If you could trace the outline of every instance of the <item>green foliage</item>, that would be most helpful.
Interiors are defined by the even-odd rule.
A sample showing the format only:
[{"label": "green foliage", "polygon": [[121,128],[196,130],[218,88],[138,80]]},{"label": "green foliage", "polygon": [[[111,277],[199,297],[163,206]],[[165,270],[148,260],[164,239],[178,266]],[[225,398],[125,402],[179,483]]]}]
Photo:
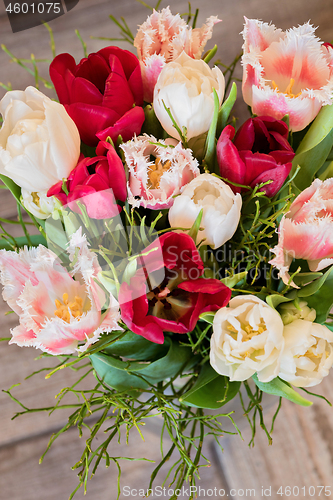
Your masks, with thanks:
[{"label": "green foliage", "polygon": [[[100,378],[106,385],[120,391],[130,391],[133,389],[145,389],[166,379],[182,373],[192,354],[189,348],[181,346],[167,337],[165,340],[165,345],[161,348],[149,346],[148,359],[152,355],[159,358],[149,363],[144,363],[136,361],[124,361],[109,354],[97,353],[90,356],[93,367]],[[132,336],[130,343],[130,349],[136,350],[135,340]],[[124,352],[124,345],[120,345],[117,352]],[[137,352],[142,352],[141,341],[137,347]],[[126,354],[127,359],[133,356]],[[113,350],[111,346],[108,351],[109,352]],[[117,351],[117,342],[115,346]],[[167,347],[167,352],[164,351]]]},{"label": "green foliage", "polygon": [[240,382],[229,382],[228,378],[220,375],[211,367],[209,363],[206,363],[202,368],[196,382],[190,390],[183,395],[180,399],[181,402],[187,405],[202,408],[211,409],[215,409],[219,408],[235,397],[239,390],[240,386]]},{"label": "green foliage", "polygon": [[315,309],[317,314],[316,317],[316,322],[321,324],[326,322],[329,313],[333,305],[333,296],[332,292],[333,288],[333,265],[323,275],[301,289],[298,293],[298,297],[305,298],[309,306]]},{"label": "green foliage", "polygon": [[237,96],[237,87],[235,82],[233,82],[232,85],[230,92],[227,98],[222,105],[218,116],[217,130],[216,135],[218,139],[223,129],[227,124],[229,117],[236,100]]},{"label": "green foliage", "polygon": [[205,156],[203,162],[203,164],[208,166],[209,170],[213,172],[214,168],[216,152],[216,130],[219,112],[219,98],[214,87],[213,91],[214,99],[214,111],[212,121],[208,133],[206,140],[205,149]]},{"label": "green foliage", "polygon": [[311,125],[305,136],[298,147],[293,161],[293,165],[291,175],[296,171],[297,166],[301,167],[300,173],[295,178],[294,183],[299,190],[303,190],[311,184],[316,174],[320,169],[329,155],[333,145],[333,105],[329,106],[323,106],[316,118]]},{"label": "green foliage", "polygon": [[291,385],[277,377],[270,382],[264,383],[258,380],[257,373],[251,377],[259,389],[264,392],[270,394],[285,398],[299,405],[304,406],[311,406],[313,403],[299,395],[291,386]]}]

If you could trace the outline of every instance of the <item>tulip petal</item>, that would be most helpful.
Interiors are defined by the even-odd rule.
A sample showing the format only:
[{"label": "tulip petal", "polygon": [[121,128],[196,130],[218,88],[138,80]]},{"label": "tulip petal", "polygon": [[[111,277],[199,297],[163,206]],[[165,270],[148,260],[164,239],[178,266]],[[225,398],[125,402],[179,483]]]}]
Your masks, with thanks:
[{"label": "tulip petal", "polygon": [[273,197],[280,190],[284,183],[290,172],[292,167],[292,163],[287,163],[282,165],[276,165],[274,169],[264,171],[264,172],[251,182],[251,186],[253,189],[256,185],[267,182],[268,180],[272,180],[273,182],[261,188],[260,191],[264,191],[267,197]]},{"label": "tulip petal", "polygon": [[[237,184],[243,184],[246,173],[246,167],[239,154],[238,150],[231,141],[234,135],[235,131],[231,125],[227,125],[223,130],[217,143],[216,152],[221,176]],[[235,193],[240,192],[240,188],[232,185],[232,189]]]},{"label": "tulip petal", "polygon": [[[104,94],[106,80],[109,76],[110,72],[110,67],[100,53],[92,53],[86,58],[81,60],[76,69],[75,77],[85,79],[93,84],[99,90],[101,94]],[[85,102],[80,97],[79,102]]]},{"label": "tulip petal", "polygon": [[100,128],[96,135],[101,141],[105,141],[109,136],[115,144],[117,140],[120,134],[124,142],[125,142],[133,138],[134,135],[139,135],[143,124],[145,119],[143,108],[136,106],[125,113],[122,117],[117,120],[111,125],[106,127],[104,126]]},{"label": "tulip petal", "polygon": [[76,72],[76,66],[75,59],[68,53],[57,55],[51,63],[49,69],[49,73],[52,81],[55,87],[60,103],[64,105],[70,103],[70,89],[67,85],[65,81],[65,75],[68,73],[73,76]]},{"label": "tulip petal", "polygon": [[110,108],[82,103],[74,103],[67,106],[66,107],[67,112],[77,126],[82,141],[89,146],[96,146],[98,142],[98,138],[96,134],[105,128],[113,126],[119,118],[119,114]]}]

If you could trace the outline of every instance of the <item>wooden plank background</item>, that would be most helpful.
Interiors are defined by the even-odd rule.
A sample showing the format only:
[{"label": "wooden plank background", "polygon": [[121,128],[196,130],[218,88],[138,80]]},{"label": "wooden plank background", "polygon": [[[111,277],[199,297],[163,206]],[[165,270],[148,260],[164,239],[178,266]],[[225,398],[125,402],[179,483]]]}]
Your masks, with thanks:
[{"label": "wooden plank background", "polygon": [[[200,486],[208,492],[199,498],[210,498],[208,488],[225,488],[226,492],[233,488],[232,497],[238,500],[246,496],[246,489],[255,488],[255,498],[264,498],[262,487],[273,499],[285,498],[277,495],[278,487],[298,486],[291,498],[324,498],[324,491],[320,492],[319,486],[333,487],[333,410],[323,401],[317,399],[311,408],[302,408],[285,401],[275,427],[272,446],[268,446],[265,434],[259,428],[254,448],[249,449],[247,445],[250,439],[248,427],[238,406],[235,417],[243,433],[244,441],[237,436],[224,435],[221,439],[224,450],[223,455],[209,438],[205,446],[205,454],[211,461],[211,467],[202,469]],[[70,468],[79,458],[84,446],[83,437],[80,441],[76,429],[66,433],[52,448],[41,466],[37,461],[45,449],[50,435],[66,422],[66,414],[35,414],[10,420],[19,407],[4,393],[0,393],[0,500],[65,500],[76,486],[76,475]],[[192,8],[200,7],[199,25],[210,15],[216,14],[224,21],[214,27],[214,37],[209,46],[218,43],[220,60],[229,64],[241,49],[243,16],[258,18],[285,29],[309,20],[318,27],[317,35],[325,41],[333,40],[333,5],[331,0],[308,1],[304,0],[279,0],[192,0]],[[133,0],[112,1],[96,0],[80,0],[79,5],[66,15],[52,22],[58,54],[68,50],[78,59],[82,56],[82,48],[74,33],[75,28],[79,29],[91,52],[105,46],[105,42],[91,39],[88,36],[115,37],[119,32],[107,17],[111,13],[118,18],[123,15],[134,32],[147,16],[147,9]],[[22,383],[13,393],[29,407],[39,407],[53,404],[55,394],[75,380],[75,374],[60,372],[46,381],[42,374],[24,382],[26,376],[45,365],[46,361],[34,361],[39,353],[32,349],[21,349],[2,342],[0,346],[0,388],[6,390],[14,383]],[[48,34],[43,26],[12,34],[2,1],[0,7],[0,42],[6,45],[11,52],[23,58],[33,53],[39,58],[50,57]],[[129,447],[122,441],[120,445],[114,445],[116,456],[141,456],[158,460],[160,420],[154,419],[145,429],[144,442],[133,432]],[[116,469],[112,466],[107,470],[102,467],[93,480],[88,482],[87,500],[112,500],[116,499]],[[0,81],[11,81],[14,88],[22,89],[33,83],[31,77],[16,65],[10,62],[5,54],[0,52]],[[129,485],[133,488],[146,487],[153,464],[125,463],[121,485]],[[0,313],[2,327],[0,336],[6,337],[18,321],[14,314],[6,316],[7,306],[1,302]],[[8,193],[0,192],[0,217],[14,217],[15,205]],[[320,385],[320,392],[333,401],[333,373]],[[187,2],[170,0],[169,4],[174,13],[187,11]],[[274,414],[276,402],[267,397],[267,420]],[[245,116],[246,107],[240,103],[235,113],[241,117]],[[83,492],[79,491],[75,499],[83,498]],[[47,76],[47,64],[41,72]],[[331,496],[326,489],[326,498]]]}]

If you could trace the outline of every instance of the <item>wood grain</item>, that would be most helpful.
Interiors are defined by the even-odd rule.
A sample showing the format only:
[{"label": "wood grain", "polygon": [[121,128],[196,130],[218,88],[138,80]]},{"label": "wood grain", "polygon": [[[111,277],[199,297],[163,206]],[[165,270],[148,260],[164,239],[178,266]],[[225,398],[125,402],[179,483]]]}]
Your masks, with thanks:
[{"label": "wood grain", "polygon": [[[302,408],[285,401],[275,426],[272,446],[268,446],[266,435],[259,428],[253,449],[248,448],[249,430],[239,408],[235,417],[245,440],[226,434],[221,438],[224,454],[208,439],[204,451],[212,463],[212,467],[202,469],[202,489],[219,488],[242,490],[254,488],[258,499],[263,498],[261,488],[272,488],[271,498],[279,499],[276,493],[279,486],[307,487],[305,496],[300,489],[300,498],[311,498],[308,487],[333,486],[333,410],[323,401],[317,399],[311,408]],[[54,445],[41,466],[37,463],[46,446],[50,435],[66,422],[66,414],[56,413],[51,416],[39,413],[10,420],[19,408],[5,393],[0,393],[1,420],[0,433],[0,500],[65,500],[77,484],[75,474],[70,468],[79,459],[84,443],[75,430],[68,432]],[[214,27],[214,38],[208,43],[211,48],[215,42],[219,48],[218,57],[228,65],[241,50],[242,38],[239,34],[242,29],[244,15],[272,22],[283,29],[311,20],[318,28],[317,35],[325,41],[333,41],[333,5],[331,0],[306,1],[240,0],[193,0],[192,8],[200,7],[199,25],[210,15],[218,15],[223,21]],[[89,52],[96,51],[107,43],[89,39],[90,35],[104,37],[118,37],[118,30],[107,17],[111,13],[117,17],[124,15],[132,31],[147,17],[147,9],[133,0],[112,1],[96,0],[81,0],[78,7],[50,24],[54,30],[57,52],[70,51],[78,60],[82,55],[82,48],[74,33],[76,27],[87,42]],[[75,380],[75,374],[62,372],[46,381],[43,374],[24,381],[31,372],[47,365],[46,360],[33,360],[40,353],[32,349],[21,349],[3,342],[0,345],[0,387],[7,390],[13,383],[22,383],[12,393],[30,407],[38,407],[51,404],[56,394]],[[0,3],[0,41],[17,56],[28,57],[32,53],[41,58],[50,57],[48,33],[43,26],[12,34],[3,3]],[[145,430],[145,442],[134,433],[131,437],[129,448],[122,439],[121,445],[115,445],[115,454],[121,456],[142,456],[157,460],[159,452],[159,422],[151,423]],[[116,468],[111,465],[108,470],[102,468],[94,480],[89,481],[87,499],[116,500]],[[1,51],[0,56],[0,81],[11,81],[14,88],[24,88],[33,82],[30,75],[13,63]],[[129,485],[134,488],[146,487],[153,464],[127,462],[124,466],[122,485]],[[6,337],[17,322],[15,314],[3,315],[8,309],[3,302],[0,308],[1,336]],[[9,194],[0,190],[0,217],[15,217],[15,204]],[[333,401],[333,373],[320,386],[320,391]],[[174,12],[187,10],[187,2],[171,0],[169,4]],[[240,102],[235,110],[241,121],[246,117],[246,107]],[[267,421],[274,415],[275,406],[268,400]],[[47,78],[47,63],[41,73]],[[76,498],[84,498],[81,490]],[[244,498],[239,491],[237,499]],[[119,44],[124,48],[131,48],[125,44]],[[162,472],[159,485],[164,477]]]}]

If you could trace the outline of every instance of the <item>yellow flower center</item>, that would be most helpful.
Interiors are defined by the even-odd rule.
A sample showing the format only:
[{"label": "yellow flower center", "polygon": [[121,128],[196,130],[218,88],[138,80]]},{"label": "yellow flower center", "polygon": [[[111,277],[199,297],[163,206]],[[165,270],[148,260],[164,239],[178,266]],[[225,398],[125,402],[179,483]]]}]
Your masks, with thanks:
[{"label": "yellow flower center", "polygon": [[32,192],[31,194],[33,201],[33,203],[39,207],[40,205],[40,200],[39,196],[37,192]]},{"label": "yellow flower center", "polygon": [[162,176],[165,172],[169,171],[171,167],[171,161],[169,160],[163,163],[159,157],[156,157],[155,163],[151,166],[149,171],[148,174],[149,181],[148,182],[148,187],[151,188],[158,189],[160,186],[160,180]]},{"label": "yellow flower center", "polygon": [[[255,336],[260,334],[267,330],[266,325],[262,323],[260,323],[257,330],[255,330],[249,325],[242,327],[243,333],[242,331],[243,335],[242,341],[247,341],[251,340]],[[250,357],[254,353],[258,354],[262,354],[262,349],[258,350],[252,347],[250,347],[250,349],[240,356],[244,359],[247,357]],[[229,324],[226,328],[230,331],[230,335],[235,336],[233,337],[236,341],[237,337],[237,333],[238,333],[236,329],[233,325]]]},{"label": "yellow flower center", "polygon": [[280,91],[277,85],[273,79],[272,81],[272,85],[275,91],[276,89],[278,93],[283,93],[287,95],[288,97],[295,98],[301,95],[301,91],[297,94],[293,94],[292,92],[292,88],[295,82],[295,81],[292,77],[285,91]]},{"label": "yellow flower center", "polygon": [[57,299],[55,300],[55,304],[57,309],[54,312],[55,316],[59,317],[68,323],[70,323],[70,319],[71,315],[75,318],[81,317],[83,313],[83,300],[80,296],[75,296],[74,302],[69,302],[69,297],[67,293],[64,293],[62,298],[64,303]]}]

